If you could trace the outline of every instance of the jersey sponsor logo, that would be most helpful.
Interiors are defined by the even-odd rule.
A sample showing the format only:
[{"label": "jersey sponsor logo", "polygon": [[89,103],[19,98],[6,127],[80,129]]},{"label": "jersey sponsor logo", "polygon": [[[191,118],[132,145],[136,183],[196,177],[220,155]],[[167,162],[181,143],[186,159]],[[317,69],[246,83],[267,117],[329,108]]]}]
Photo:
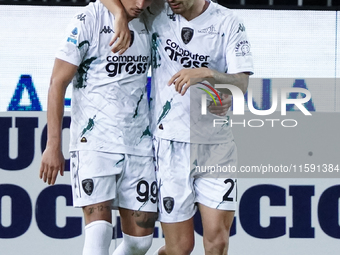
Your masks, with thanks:
[{"label": "jersey sponsor logo", "polygon": [[164,197],[163,200],[163,204],[166,212],[169,214],[171,213],[174,207],[174,198],[170,197]]},{"label": "jersey sponsor logo", "polygon": [[244,40],[242,41],[241,41],[236,44],[235,51],[236,56],[247,56],[251,55],[250,48],[250,43],[248,41]]},{"label": "jersey sponsor logo", "polygon": [[85,19],[86,15],[83,13],[80,14],[75,17],[81,21],[81,22],[85,23]]},{"label": "jersey sponsor logo", "polygon": [[167,39],[166,42],[167,45],[164,49],[167,54],[168,54],[169,58],[173,61],[179,62],[184,68],[191,68],[208,67],[208,61],[209,55],[201,55],[197,53],[195,54],[191,52],[180,47],[177,43],[172,41],[171,39]]},{"label": "jersey sponsor logo", "polygon": [[245,31],[245,27],[241,22],[239,25],[238,31],[235,33],[244,32]]},{"label": "jersey sponsor logo", "polygon": [[128,74],[143,74],[147,72],[149,61],[149,56],[145,56],[141,55],[137,56],[121,56],[115,55],[113,56],[108,56],[107,59],[108,64],[105,67],[109,77],[114,77],[118,74],[120,74],[124,72]]},{"label": "jersey sponsor logo", "polygon": [[187,44],[190,42],[193,37],[194,31],[192,28],[187,27],[183,27],[181,33],[181,37],[184,43]]},{"label": "jersey sponsor logo", "polygon": [[92,193],[94,189],[94,183],[92,179],[84,179],[82,182],[82,186],[85,193],[90,196]]},{"label": "jersey sponsor logo", "polygon": [[102,30],[101,29],[100,34],[103,33],[114,33],[114,30],[111,29],[110,26],[104,26]]},{"label": "jersey sponsor logo", "polygon": [[167,15],[169,18],[170,19],[173,21],[176,21],[176,18],[175,13],[171,12],[173,13],[168,13]]},{"label": "jersey sponsor logo", "polygon": [[214,26],[215,25],[212,25],[204,29],[198,30],[198,33],[215,34],[219,34],[218,30],[217,32],[216,30]]}]

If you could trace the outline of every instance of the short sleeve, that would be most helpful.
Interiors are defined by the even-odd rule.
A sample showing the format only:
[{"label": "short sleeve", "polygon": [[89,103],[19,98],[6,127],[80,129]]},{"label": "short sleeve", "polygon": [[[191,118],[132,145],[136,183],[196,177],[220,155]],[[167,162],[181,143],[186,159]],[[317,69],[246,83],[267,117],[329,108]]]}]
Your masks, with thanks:
[{"label": "short sleeve", "polygon": [[253,59],[251,49],[251,45],[249,41],[246,33],[246,29],[241,19],[234,15],[233,16],[226,30],[227,41],[226,50],[227,73],[233,73],[248,72],[253,74]]},{"label": "short sleeve", "polygon": [[92,43],[93,34],[94,28],[94,17],[87,11],[79,13],[74,16],[69,24],[66,29],[65,35],[57,52],[56,57],[77,66],[79,66],[83,59],[89,47]]}]

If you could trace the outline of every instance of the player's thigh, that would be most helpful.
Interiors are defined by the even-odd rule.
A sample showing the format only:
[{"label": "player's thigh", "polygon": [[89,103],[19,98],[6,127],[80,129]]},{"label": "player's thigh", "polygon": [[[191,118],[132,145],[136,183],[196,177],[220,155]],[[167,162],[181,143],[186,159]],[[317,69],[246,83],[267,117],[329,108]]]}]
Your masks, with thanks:
[{"label": "player's thigh", "polygon": [[119,208],[120,218],[121,216],[121,222],[122,232],[129,235],[134,236],[142,236],[151,235],[154,231],[155,222],[157,218],[157,212],[136,211],[123,208]]}]

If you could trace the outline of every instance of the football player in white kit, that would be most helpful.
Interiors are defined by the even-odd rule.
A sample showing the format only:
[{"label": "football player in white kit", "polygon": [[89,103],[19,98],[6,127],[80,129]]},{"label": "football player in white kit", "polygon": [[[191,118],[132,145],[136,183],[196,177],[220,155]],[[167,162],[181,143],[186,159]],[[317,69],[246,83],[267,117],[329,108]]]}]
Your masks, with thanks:
[{"label": "football player in white kit", "polygon": [[[194,248],[194,230],[193,219],[197,206],[201,213],[205,254],[227,254],[230,230],[237,204],[236,189],[236,179],[232,172],[211,175],[208,171],[196,172],[198,166],[218,166],[227,169],[237,169],[237,150],[231,130],[227,124],[213,128],[213,120],[222,117],[209,113],[205,116],[200,113],[202,89],[207,86],[214,92],[214,84],[231,84],[238,87],[244,94],[247,90],[249,77],[253,72],[252,54],[243,23],[232,11],[215,3],[205,0],[168,0],[163,8],[151,6],[148,13],[148,28],[152,36],[152,70],[151,109],[151,131],[154,137],[154,144],[159,192],[159,217],[165,237],[165,245],[156,252],[162,255],[189,255]],[[115,0],[100,0],[113,12],[120,4]],[[231,94],[229,90],[219,89],[219,93]],[[207,79],[211,84],[206,84]]]},{"label": "football player in white kit", "polygon": [[147,75],[151,60],[149,35],[144,23],[138,18],[139,14],[150,4],[152,0],[123,0],[124,11],[120,14],[126,16],[131,35],[130,48],[123,48],[124,54],[112,53],[109,44],[114,34],[112,27],[116,19],[100,1],[92,2],[74,17],[67,29],[67,33],[56,55],[49,91],[47,116],[48,122],[48,140],[46,149],[43,154],[39,177],[49,184],[54,184],[59,171],[63,176],[64,168],[64,159],[61,149],[61,128],[64,106],[65,91],[71,80],[73,85],[72,98],[70,140],[71,180],[74,206],[83,208],[85,223],[85,238],[83,255],[108,255],[113,233],[112,218],[112,209],[119,209],[123,234],[123,241],[113,253],[115,255],[130,254],[144,255],[150,247],[153,239],[154,223],[157,217],[157,186],[152,149],[152,142],[148,118],[149,110],[146,91]]}]

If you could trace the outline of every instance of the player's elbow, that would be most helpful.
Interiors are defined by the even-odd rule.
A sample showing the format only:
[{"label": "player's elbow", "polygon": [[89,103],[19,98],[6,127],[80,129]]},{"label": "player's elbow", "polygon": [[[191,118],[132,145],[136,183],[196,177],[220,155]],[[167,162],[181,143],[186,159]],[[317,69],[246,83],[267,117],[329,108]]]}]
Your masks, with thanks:
[{"label": "player's elbow", "polygon": [[239,84],[238,85],[238,86],[241,90],[243,93],[244,95],[247,91],[249,82],[249,75],[251,74],[247,73],[237,73],[239,74],[235,74]]}]

